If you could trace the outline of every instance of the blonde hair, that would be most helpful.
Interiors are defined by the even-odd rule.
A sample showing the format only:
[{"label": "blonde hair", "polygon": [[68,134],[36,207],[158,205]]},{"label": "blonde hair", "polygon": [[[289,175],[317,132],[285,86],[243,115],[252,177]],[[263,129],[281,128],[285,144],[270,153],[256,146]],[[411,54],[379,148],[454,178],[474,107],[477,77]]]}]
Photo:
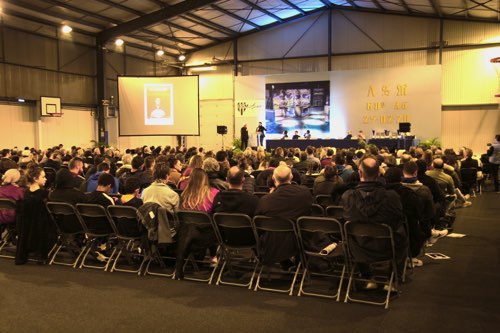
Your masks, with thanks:
[{"label": "blonde hair", "polygon": [[198,210],[201,205],[205,211],[208,207],[207,204],[211,202],[211,189],[209,184],[208,177],[205,171],[199,168],[195,168],[191,172],[187,186],[184,190],[181,195],[181,208],[189,210]]}]

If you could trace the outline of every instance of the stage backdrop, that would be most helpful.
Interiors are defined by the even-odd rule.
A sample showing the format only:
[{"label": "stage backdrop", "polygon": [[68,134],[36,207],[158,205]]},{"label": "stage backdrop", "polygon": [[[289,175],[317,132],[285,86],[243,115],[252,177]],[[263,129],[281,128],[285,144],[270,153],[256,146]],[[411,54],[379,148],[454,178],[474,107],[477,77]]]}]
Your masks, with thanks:
[{"label": "stage backdrop", "polygon": [[[236,77],[235,90],[235,118],[236,134],[243,123],[247,123],[251,133],[259,121],[272,128],[277,124],[269,114],[271,110],[266,111],[266,85],[281,83],[290,83],[330,81],[330,89],[328,106],[329,112],[329,130],[313,131],[313,138],[344,138],[349,130],[355,135],[361,129],[369,139],[373,134],[386,132],[396,133],[400,122],[408,122],[412,123],[411,132],[421,139],[440,137],[441,125],[441,66],[418,66],[363,70],[313,73],[301,73],[253,77]],[[313,117],[315,114],[303,113],[301,123],[307,123],[307,117]],[[266,138],[280,138],[281,134],[269,132]],[[275,107],[276,116],[282,115],[283,111]],[[303,136],[304,126],[298,126],[299,134]],[[287,115],[292,118],[298,116],[290,111]],[[287,128],[291,138],[290,131],[294,128]],[[323,117],[328,113],[324,112]]]}]

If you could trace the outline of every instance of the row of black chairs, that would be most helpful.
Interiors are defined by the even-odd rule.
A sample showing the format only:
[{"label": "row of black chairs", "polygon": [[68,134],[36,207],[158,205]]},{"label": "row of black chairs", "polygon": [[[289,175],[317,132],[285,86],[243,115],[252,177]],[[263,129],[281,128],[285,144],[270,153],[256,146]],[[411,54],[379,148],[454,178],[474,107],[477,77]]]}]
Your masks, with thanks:
[{"label": "row of black chairs", "polygon": [[[298,296],[309,295],[340,300],[341,294],[345,288],[344,302],[355,301],[388,306],[393,286],[397,284],[397,268],[395,263],[394,242],[391,227],[376,224],[346,222],[343,226],[337,219],[321,216],[301,216],[296,222],[286,219],[257,216],[253,218],[243,214],[217,213],[212,216],[203,212],[179,210],[173,215],[168,215],[168,219],[176,219],[176,223],[195,226],[215,233],[218,245],[218,262],[210,266],[209,258],[189,253],[183,265],[183,275],[185,279],[212,283],[217,272],[216,285],[226,284],[244,287],[255,290],[265,290],[293,294],[296,283],[299,278]],[[141,238],[146,233],[141,223],[141,214],[134,207],[120,206],[103,207],[91,204],[78,204],[74,207],[68,203],[48,202],[47,208],[57,228],[58,240],[50,252],[49,263],[82,268],[95,268],[110,272],[119,271],[148,275],[155,275],[176,278],[175,269],[167,269],[166,261],[173,258],[160,253],[157,243],[151,249],[141,249]],[[270,233],[292,236],[298,250],[295,267],[285,272],[277,263],[263,265],[261,258],[265,250],[262,235]],[[388,283],[389,287],[381,302],[365,299],[356,293],[361,278],[358,267],[359,262],[371,265],[384,263],[388,268],[381,281]],[[308,241],[317,237],[333,239],[335,250],[323,254],[317,249],[311,247]],[[108,250],[111,254],[106,262],[99,263],[92,258],[93,253],[102,249],[102,244],[113,244]],[[384,248],[385,252],[379,253],[370,260],[365,257],[357,257],[358,253],[379,251]],[[73,255],[69,262],[60,258],[62,248]],[[137,269],[130,269],[130,263],[135,261]],[[369,247],[377,242],[378,250]],[[348,276],[348,282],[346,290],[343,283]],[[124,258],[128,265],[120,266]],[[200,273],[207,273],[201,279]]]}]

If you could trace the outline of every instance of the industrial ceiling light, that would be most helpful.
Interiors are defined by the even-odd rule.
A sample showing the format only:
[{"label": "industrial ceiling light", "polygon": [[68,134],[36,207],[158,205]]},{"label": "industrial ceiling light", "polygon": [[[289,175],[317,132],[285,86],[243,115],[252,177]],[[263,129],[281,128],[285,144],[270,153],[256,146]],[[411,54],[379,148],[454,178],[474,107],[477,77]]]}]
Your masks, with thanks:
[{"label": "industrial ceiling light", "polygon": [[115,44],[115,45],[120,46],[122,46],[124,43],[125,42],[121,39],[116,39]]},{"label": "industrial ceiling light", "polygon": [[178,60],[180,61],[184,61],[186,58],[187,57],[183,54],[181,54],[180,56],[179,54]]},{"label": "industrial ceiling light", "polygon": [[64,25],[62,28],[62,32],[68,34],[66,33],[70,33],[72,31],[72,27],[68,26],[69,25]]},{"label": "industrial ceiling light", "polygon": [[161,50],[157,50],[156,55],[158,56],[162,56],[166,53],[164,51],[160,49]]}]

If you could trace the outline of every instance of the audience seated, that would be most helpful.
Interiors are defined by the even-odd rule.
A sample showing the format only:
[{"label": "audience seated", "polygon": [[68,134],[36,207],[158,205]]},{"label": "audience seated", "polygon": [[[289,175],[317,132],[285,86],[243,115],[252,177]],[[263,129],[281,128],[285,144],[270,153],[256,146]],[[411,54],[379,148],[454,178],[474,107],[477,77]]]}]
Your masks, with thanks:
[{"label": "audience seated", "polygon": [[153,175],[154,181],[150,186],[143,190],[142,194],[142,198],[144,203],[153,202],[158,204],[172,214],[179,206],[179,195],[173,190],[168,186],[168,179],[170,170],[167,163],[163,162],[156,163],[153,171]]},{"label": "audience seated", "polygon": [[57,202],[64,202],[72,204],[74,206],[78,203],[82,203],[86,201],[86,198],[84,193],[74,187],[74,178],[72,174],[68,169],[62,168],[56,173],[55,184],[55,188],[49,195],[49,200]]},{"label": "audience seated", "polygon": [[110,205],[115,205],[115,201],[109,194],[111,193],[112,189],[115,184],[115,178],[111,175],[104,172],[99,175],[97,182],[97,186],[95,190],[91,192],[86,194],[86,203],[95,204],[102,205],[100,206],[106,207]]},{"label": "audience seated", "polygon": [[313,191],[313,195],[316,196],[321,194],[330,195],[335,191],[343,184],[343,180],[338,175],[336,166],[327,165],[324,169],[322,173],[314,180]]},{"label": "audience seated", "polygon": [[11,153],[10,149],[4,149],[1,151],[0,168],[0,172],[1,174],[5,174],[7,170],[12,169],[17,169],[17,163],[11,159]]},{"label": "audience seated", "polygon": [[[4,198],[16,201],[16,202],[22,200],[24,197],[25,188],[20,187],[19,183],[21,179],[21,173],[16,169],[8,169],[5,173],[2,179],[2,184],[0,187],[0,198]],[[13,225],[16,221],[16,212],[13,210],[0,210],[0,225]]]},{"label": "audience seated", "polygon": [[[111,175],[110,172],[110,166],[107,162],[103,162],[99,164],[97,168],[97,172],[90,176],[88,180],[87,185],[86,192],[92,192],[96,190],[98,186],[98,180],[100,176],[100,175],[105,173],[109,175],[113,178],[114,182],[113,182],[110,194],[117,194],[119,190],[119,180]],[[105,177],[109,179],[111,178],[107,177]]]},{"label": "audience seated", "polygon": [[137,208],[143,205],[143,201],[140,197],[141,183],[138,177],[128,177],[125,183],[124,192],[117,202],[118,206],[119,205],[131,206]]}]

